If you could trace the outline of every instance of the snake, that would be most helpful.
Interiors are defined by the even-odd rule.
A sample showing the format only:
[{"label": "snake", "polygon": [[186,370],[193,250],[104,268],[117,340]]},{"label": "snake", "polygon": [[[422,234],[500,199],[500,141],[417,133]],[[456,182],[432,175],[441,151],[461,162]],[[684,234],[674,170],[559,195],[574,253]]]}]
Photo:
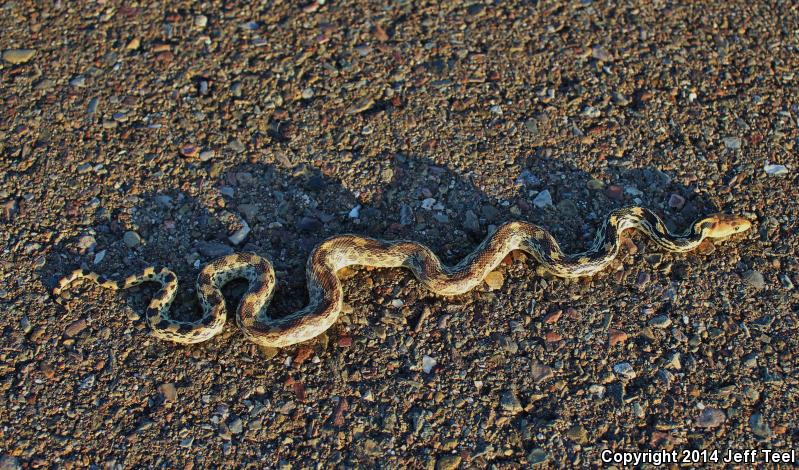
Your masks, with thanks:
[{"label": "snake", "polygon": [[246,338],[263,347],[281,348],[312,339],[322,334],[336,322],[342,312],[344,295],[339,270],[353,266],[368,266],[382,268],[404,268],[410,271],[427,290],[443,296],[457,296],[477,287],[514,249],[530,254],[547,271],[556,277],[573,278],[593,275],[609,265],[620,252],[622,232],[636,228],[664,250],[677,253],[693,250],[707,239],[725,239],[749,229],[752,222],[742,216],[719,213],[698,219],[681,232],[672,232],[658,215],[648,209],[636,206],[617,209],[604,218],[589,249],[581,253],[566,254],[552,235],[541,226],[522,221],[505,222],[483,240],[478,247],[454,266],[446,266],[431,249],[420,243],[404,240],[388,241],[350,234],[336,235],[321,242],[313,249],[305,265],[309,302],[303,309],[281,317],[270,316],[267,311],[276,286],[275,270],[269,260],[254,253],[240,252],[217,258],[204,266],[196,280],[196,291],[203,313],[199,319],[188,321],[173,318],[169,312],[178,288],[178,277],[171,269],[151,266],[120,281],[113,280],[92,271],[77,269],[59,279],[52,293],[57,297],[76,280],[86,279],[108,289],[126,289],[149,281],[162,285],[147,306],[146,319],[154,337],[182,344],[205,342],[223,331],[228,316],[221,288],[234,279],[246,279],[248,286],[236,309],[236,322]]}]

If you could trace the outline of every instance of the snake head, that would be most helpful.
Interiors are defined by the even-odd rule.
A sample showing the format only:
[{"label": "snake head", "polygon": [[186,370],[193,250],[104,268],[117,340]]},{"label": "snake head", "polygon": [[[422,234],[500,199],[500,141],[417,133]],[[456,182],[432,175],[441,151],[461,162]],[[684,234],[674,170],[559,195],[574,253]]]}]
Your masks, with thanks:
[{"label": "snake head", "polygon": [[740,216],[718,213],[710,216],[700,221],[698,225],[706,237],[713,238],[726,238],[736,234],[742,233],[748,230],[752,224],[747,218]]}]

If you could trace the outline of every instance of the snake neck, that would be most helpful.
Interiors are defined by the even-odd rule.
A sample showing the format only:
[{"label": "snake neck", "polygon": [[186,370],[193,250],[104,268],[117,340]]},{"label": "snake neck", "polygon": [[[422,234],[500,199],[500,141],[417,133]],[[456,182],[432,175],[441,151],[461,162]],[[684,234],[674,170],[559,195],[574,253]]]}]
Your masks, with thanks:
[{"label": "snake neck", "polygon": [[[618,212],[619,222],[615,228],[618,235],[628,228],[635,228],[639,230],[660,247],[671,252],[684,252],[692,250],[699,246],[706,237],[705,230],[701,223],[694,223],[681,232],[673,232],[667,227],[659,216],[650,210],[638,207],[617,210],[613,214]],[[611,216],[606,221],[611,222]]]}]

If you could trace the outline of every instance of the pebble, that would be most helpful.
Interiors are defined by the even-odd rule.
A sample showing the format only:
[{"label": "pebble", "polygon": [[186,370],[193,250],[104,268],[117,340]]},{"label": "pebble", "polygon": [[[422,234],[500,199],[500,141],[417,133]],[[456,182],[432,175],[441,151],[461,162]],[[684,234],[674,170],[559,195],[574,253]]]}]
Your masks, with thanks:
[{"label": "pebble", "polygon": [[210,150],[204,150],[199,153],[199,159],[204,162],[206,162],[212,159],[216,156],[216,152],[213,150],[208,149]]},{"label": "pebble", "polygon": [[631,100],[621,93],[614,91],[611,95],[612,100],[614,104],[616,104],[620,106],[626,106],[630,104]]},{"label": "pebble", "polygon": [[741,148],[741,139],[738,137],[725,137],[724,139],[723,137],[723,142],[726,148],[730,150],[737,150]]},{"label": "pebble", "polygon": [[608,198],[615,200],[620,201],[624,199],[623,188],[617,185],[611,185],[607,187],[605,193]]},{"label": "pebble", "polygon": [[308,179],[306,184],[306,188],[311,191],[322,191],[327,187],[327,183],[324,177],[319,175],[314,175]]},{"label": "pebble", "polygon": [[126,231],[123,236],[123,241],[128,248],[133,248],[138,246],[141,244],[142,240],[140,236],[137,232],[133,231]]},{"label": "pebble", "polygon": [[721,410],[714,408],[706,407],[701,412],[697,420],[697,426],[705,428],[715,428],[723,424],[726,419],[725,413]]},{"label": "pebble", "polygon": [[27,316],[23,316],[20,320],[19,324],[24,334],[28,334],[32,331],[33,327],[28,317]]},{"label": "pebble", "polygon": [[592,47],[591,52],[591,56],[595,59],[605,62],[611,62],[613,59],[613,57],[603,46],[597,45]]},{"label": "pebble", "polygon": [[78,75],[70,80],[69,82],[70,86],[76,87],[77,88],[81,88],[86,86],[86,79],[83,75]]},{"label": "pebble", "polygon": [[553,377],[554,374],[552,368],[542,363],[538,362],[534,362],[531,366],[531,376],[536,383],[540,383]]},{"label": "pebble", "polygon": [[367,110],[372,107],[374,103],[374,99],[370,97],[366,97],[356,102],[352,105],[346,110],[346,114],[352,115],[360,113]]},{"label": "pebble", "polygon": [[636,377],[636,373],[630,363],[626,362],[621,362],[613,366],[614,372],[626,379],[633,379]]},{"label": "pebble", "polygon": [[629,196],[634,197],[638,197],[643,196],[644,193],[634,186],[629,186],[624,189],[624,193]]},{"label": "pebble", "polygon": [[465,212],[464,218],[463,225],[465,229],[471,233],[476,234],[480,232],[480,227],[479,220],[476,214],[470,209]]},{"label": "pebble", "polygon": [[83,235],[78,239],[77,246],[82,254],[91,251],[93,251],[96,246],[96,240],[94,236],[86,234],[88,235]]},{"label": "pebble", "polygon": [[751,428],[753,433],[760,438],[767,439],[771,437],[772,431],[768,424],[764,419],[762,413],[758,412],[752,414],[749,420],[749,424]]},{"label": "pebble", "polygon": [[679,370],[682,368],[681,355],[680,353],[675,351],[670,353],[666,355],[665,360],[664,367],[667,369]]},{"label": "pebble", "polygon": [[312,217],[303,216],[297,224],[297,228],[301,231],[308,233],[315,233],[321,231],[324,225],[317,219]]},{"label": "pebble", "polygon": [[743,393],[746,398],[752,403],[756,402],[760,398],[760,394],[758,390],[755,388],[749,385],[748,385],[744,387]]},{"label": "pebble", "polygon": [[435,469],[438,470],[454,470],[458,468],[461,463],[461,459],[460,455],[456,454],[449,454],[438,457],[436,462]]},{"label": "pebble", "polygon": [[742,363],[743,367],[750,369],[751,369],[757,366],[757,361],[758,357],[756,353],[751,353],[749,354],[748,354],[742,358]]},{"label": "pebble", "polygon": [[200,254],[207,258],[215,258],[227,255],[233,253],[233,248],[227,245],[217,242],[207,242],[203,241],[197,243],[196,248]]},{"label": "pebble", "polygon": [[437,365],[437,361],[433,358],[427,355],[425,355],[422,359],[422,369],[426,374],[430,374],[433,368]]},{"label": "pebble", "polygon": [[55,80],[45,78],[37,83],[35,86],[35,90],[40,91],[44,91],[51,90],[56,84]]},{"label": "pebble", "polygon": [[488,286],[491,291],[501,289],[504,283],[504,277],[502,273],[498,271],[492,271],[485,277],[484,281]]},{"label": "pebble", "polygon": [[500,405],[504,411],[506,411],[512,414],[518,414],[524,410],[518,398],[513,391],[506,391],[500,398]]},{"label": "pebble", "polygon": [[7,49],[2,54],[2,58],[7,62],[13,64],[21,64],[29,61],[36,53],[36,49]]},{"label": "pebble", "polygon": [[674,209],[679,210],[683,208],[686,202],[685,198],[680,195],[672,193],[669,197],[668,204],[670,208]]},{"label": "pebble", "polygon": [[553,201],[549,190],[545,190],[538,193],[532,202],[535,207],[542,209],[553,206]]},{"label": "pebble", "polygon": [[775,164],[765,164],[764,169],[765,173],[770,176],[776,176],[789,174],[789,169],[785,165]]},{"label": "pebble", "polygon": [[579,444],[585,444],[588,440],[588,433],[584,426],[578,424],[571,427],[567,430],[566,435],[569,439]]},{"label": "pebble", "polygon": [[549,324],[553,324],[558,322],[562,315],[562,310],[559,309],[554,311],[547,314],[543,319],[544,323]]},{"label": "pebble", "polygon": [[244,152],[246,148],[243,143],[239,140],[238,139],[234,139],[228,142],[228,147],[235,153],[240,153]]},{"label": "pebble", "polygon": [[19,205],[16,199],[10,199],[12,200],[5,201],[2,206],[2,213],[3,219],[9,221],[13,221],[13,220],[19,209]]},{"label": "pebble", "polygon": [[65,329],[65,335],[69,337],[73,337],[77,335],[85,329],[88,325],[85,319],[79,319],[69,324]]},{"label": "pebble", "polygon": [[670,387],[674,380],[675,375],[669,371],[661,368],[656,374],[659,380],[664,383],[666,387]]},{"label": "pebble", "polygon": [[627,333],[623,331],[610,328],[612,329],[608,329],[609,339],[609,345],[612,347],[619,343],[623,343],[627,341],[628,337]]},{"label": "pebble", "polygon": [[241,227],[228,237],[228,239],[233,245],[237,246],[241,244],[247,237],[251,230],[250,226],[244,219],[240,219]]},{"label": "pebble", "polygon": [[244,216],[244,219],[250,223],[256,223],[257,219],[260,210],[258,204],[239,204],[237,207],[238,211]]},{"label": "pebble", "polygon": [[233,415],[228,422],[228,429],[230,433],[234,435],[241,434],[243,431],[243,422],[241,418],[237,416]]},{"label": "pebble", "polygon": [[586,183],[586,187],[589,189],[594,190],[600,190],[604,188],[605,186],[604,182],[600,180],[596,179],[591,179]]},{"label": "pebble", "polygon": [[537,466],[545,464],[549,460],[549,456],[547,452],[543,449],[538,446],[530,451],[526,457],[528,464],[532,466]]},{"label": "pebble", "polygon": [[648,320],[647,324],[653,327],[653,328],[664,329],[670,326],[672,323],[671,319],[665,315],[659,315]]},{"label": "pebble", "polygon": [[525,129],[533,135],[538,135],[539,131],[537,123],[534,119],[529,119],[524,122],[524,125]]},{"label": "pebble", "polygon": [[516,354],[518,351],[518,344],[509,337],[507,336],[502,336],[498,339],[498,343],[502,349],[511,354]]},{"label": "pebble", "polygon": [[165,400],[169,402],[175,402],[177,398],[177,390],[174,383],[164,383],[159,386],[159,392],[164,395]]},{"label": "pebble", "polygon": [[198,155],[200,150],[198,146],[192,145],[186,145],[180,148],[180,154],[185,157],[194,157]]},{"label": "pebble", "polygon": [[755,289],[760,290],[765,289],[766,285],[763,275],[759,272],[755,270],[748,270],[742,275],[745,282],[751,287]]},{"label": "pebble", "polygon": [[582,112],[582,115],[591,118],[596,118],[601,116],[601,112],[595,108],[591,106],[585,106]]},{"label": "pebble", "polygon": [[92,115],[96,113],[97,108],[99,104],[99,97],[94,97],[90,99],[90,100],[87,107],[87,114]]},{"label": "pebble", "polygon": [[650,281],[652,276],[646,271],[640,271],[636,279],[636,289],[643,290]]},{"label": "pebble", "polygon": [[400,207],[400,224],[404,226],[408,226],[412,224],[414,220],[413,214],[413,210],[410,206],[406,204],[402,204]]},{"label": "pebble", "polygon": [[540,178],[529,170],[528,169],[524,169],[517,178],[517,183],[525,186],[532,187],[541,186],[542,182]]},{"label": "pebble", "polygon": [[202,29],[206,27],[208,22],[208,20],[207,16],[203,15],[196,15],[193,22],[195,27]]},{"label": "pebble", "polygon": [[785,289],[790,290],[794,289],[794,284],[788,275],[784,273],[781,273],[779,277],[780,281]]},{"label": "pebble", "polygon": [[18,459],[14,457],[6,455],[2,455],[0,458],[0,470],[22,470],[23,467]]}]

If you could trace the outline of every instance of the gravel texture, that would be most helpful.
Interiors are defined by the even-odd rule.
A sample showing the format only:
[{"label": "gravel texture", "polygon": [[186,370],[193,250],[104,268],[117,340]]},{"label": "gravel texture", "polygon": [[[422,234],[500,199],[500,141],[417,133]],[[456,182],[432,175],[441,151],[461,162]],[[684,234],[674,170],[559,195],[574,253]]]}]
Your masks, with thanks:
[{"label": "gravel texture", "polygon": [[[799,172],[798,10],[788,2],[540,2],[271,2],[139,3],[14,0],[0,6],[0,244],[0,464],[2,468],[173,467],[242,466],[292,468],[400,466],[441,469],[600,465],[601,450],[796,448],[799,432],[797,176]],[[114,293],[82,283],[56,300],[49,292],[58,277],[79,266],[122,277],[150,264],[170,266],[184,280],[175,314],[188,319],[197,312],[192,283],[201,265],[220,255],[248,250],[273,259],[281,282],[273,307],[282,313],[305,303],[304,264],[314,244],[342,232],[423,241],[451,263],[468,253],[496,224],[516,218],[547,226],[570,252],[586,246],[607,211],[629,204],[642,204],[663,214],[676,229],[702,214],[724,210],[752,217],[754,228],[744,237],[684,255],[663,253],[639,236],[632,237],[614,266],[592,279],[573,282],[541,276],[526,256],[512,255],[480,288],[457,298],[434,297],[403,271],[358,269],[347,274],[345,315],[323,338],[282,350],[260,350],[231,327],[206,344],[184,347],[150,338],[142,314],[153,287]],[[233,307],[244,289],[235,284],[225,291]]]}]

